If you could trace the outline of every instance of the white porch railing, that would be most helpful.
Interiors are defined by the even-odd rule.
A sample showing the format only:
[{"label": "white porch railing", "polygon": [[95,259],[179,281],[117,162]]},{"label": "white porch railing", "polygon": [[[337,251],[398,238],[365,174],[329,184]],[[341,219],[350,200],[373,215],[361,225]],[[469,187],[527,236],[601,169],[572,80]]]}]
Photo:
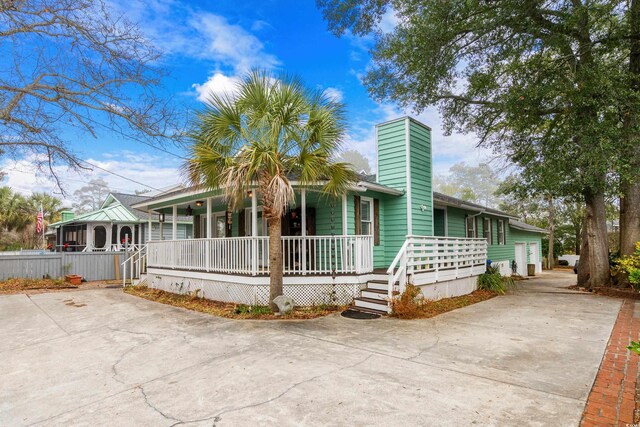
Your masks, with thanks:
[{"label": "white porch railing", "polygon": [[[269,236],[243,237],[154,241],[148,243],[147,258],[149,267],[155,267],[235,274],[260,275],[269,273]],[[281,240],[283,259],[283,273],[288,275],[295,274],[361,274],[373,271],[373,236],[283,236]]]},{"label": "white porch railing", "polygon": [[127,254],[131,253],[131,255],[122,262],[123,287],[125,287],[128,279],[130,280],[132,285],[134,279],[139,279],[142,273],[146,271],[147,245],[135,245],[135,249],[130,250]]},{"label": "white porch railing", "polygon": [[407,283],[420,284],[426,284],[446,280],[450,280],[482,274],[485,270],[487,257],[487,241],[483,238],[460,238],[425,236],[408,236],[405,242],[387,271],[388,277],[388,301],[392,301],[394,289],[402,294]]}]

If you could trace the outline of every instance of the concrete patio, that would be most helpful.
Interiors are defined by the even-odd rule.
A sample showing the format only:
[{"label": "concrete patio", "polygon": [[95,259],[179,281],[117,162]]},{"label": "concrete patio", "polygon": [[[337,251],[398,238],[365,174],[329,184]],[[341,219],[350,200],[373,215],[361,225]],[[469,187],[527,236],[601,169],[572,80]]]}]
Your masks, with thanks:
[{"label": "concrete patio", "polygon": [[0,425],[265,425],[578,425],[622,300],[574,292],[565,289],[576,280],[572,273],[555,272],[520,284],[519,291],[427,320],[403,321],[387,318],[367,321],[347,319],[336,315],[309,321],[236,321],[209,316],[142,300],[113,289],[0,296]]}]

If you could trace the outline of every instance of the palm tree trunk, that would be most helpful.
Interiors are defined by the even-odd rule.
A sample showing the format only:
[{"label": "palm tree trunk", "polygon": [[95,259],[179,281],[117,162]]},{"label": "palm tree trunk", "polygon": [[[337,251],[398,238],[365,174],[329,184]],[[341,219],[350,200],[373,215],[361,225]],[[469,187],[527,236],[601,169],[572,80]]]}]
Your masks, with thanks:
[{"label": "palm tree trunk", "polygon": [[268,217],[269,233],[269,257],[270,279],[270,295],[269,302],[271,310],[275,312],[279,311],[277,305],[273,302],[275,298],[283,294],[283,259],[281,237],[281,230],[282,216],[275,216],[273,217]]}]

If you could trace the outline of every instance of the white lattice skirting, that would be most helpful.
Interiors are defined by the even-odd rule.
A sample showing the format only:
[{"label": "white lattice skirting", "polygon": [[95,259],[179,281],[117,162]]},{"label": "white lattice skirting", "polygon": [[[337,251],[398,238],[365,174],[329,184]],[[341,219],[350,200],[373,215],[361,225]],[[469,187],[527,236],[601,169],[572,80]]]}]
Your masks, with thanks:
[{"label": "white lattice skirting", "polygon": [[[195,294],[211,300],[252,305],[269,305],[269,290],[268,277],[265,283],[239,283],[231,281],[198,277],[184,277],[172,272],[168,274],[150,272],[147,281],[149,287],[180,294]],[[358,283],[311,283],[307,284],[297,283],[285,283],[283,287],[284,295],[289,296],[294,299],[295,304],[299,306],[310,306],[324,304],[334,304],[341,305],[350,304],[354,298],[360,295],[360,289],[365,285],[358,280]],[[324,280],[329,282],[333,280],[330,276]],[[315,281],[320,281],[316,276]]]}]

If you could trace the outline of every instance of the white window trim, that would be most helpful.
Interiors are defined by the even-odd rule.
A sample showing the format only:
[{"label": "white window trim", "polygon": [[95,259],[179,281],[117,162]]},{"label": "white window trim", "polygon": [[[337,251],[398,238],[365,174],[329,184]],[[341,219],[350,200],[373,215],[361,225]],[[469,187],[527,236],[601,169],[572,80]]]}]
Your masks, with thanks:
[{"label": "white window trim", "polygon": [[[506,245],[506,231],[505,222],[506,221],[498,219],[497,222],[498,231],[497,234],[498,241],[497,242],[498,245]],[[502,236],[501,238],[500,232],[501,226],[502,224]]]},{"label": "white window trim", "polygon": [[[215,239],[215,232],[216,228],[212,226],[214,226],[218,217],[224,217],[226,222],[226,217],[227,213],[224,211],[211,212],[210,221],[206,214],[201,216],[201,227],[200,234],[206,236],[207,234],[207,230],[210,226],[212,231],[211,235]],[[220,237],[225,237],[224,235]]]},{"label": "white window trim", "polygon": [[[487,240],[487,244],[489,245],[493,245],[493,222],[491,218],[489,217],[483,217],[483,237]],[[485,225],[487,220],[489,224],[489,235],[488,240],[487,238],[484,234],[486,233]]]},{"label": "white window trim", "polygon": [[[465,219],[465,236],[468,238],[477,238],[478,234],[477,233],[477,229],[476,224],[477,226],[476,216],[468,215]],[[468,235],[469,228],[467,222],[470,218],[472,221],[473,235],[471,236]]]},{"label": "white window trim", "polygon": [[[369,211],[370,215],[369,216],[370,220],[365,222],[367,222],[371,224],[370,228],[371,234],[368,234],[372,236],[373,236],[375,232],[374,229],[375,220],[374,215],[374,199],[372,198],[366,197],[362,197],[360,198],[361,202],[361,207],[363,201],[369,203]],[[362,226],[363,220],[362,211],[360,214],[360,223],[361,221],[360,228],[362,234]]]}]

